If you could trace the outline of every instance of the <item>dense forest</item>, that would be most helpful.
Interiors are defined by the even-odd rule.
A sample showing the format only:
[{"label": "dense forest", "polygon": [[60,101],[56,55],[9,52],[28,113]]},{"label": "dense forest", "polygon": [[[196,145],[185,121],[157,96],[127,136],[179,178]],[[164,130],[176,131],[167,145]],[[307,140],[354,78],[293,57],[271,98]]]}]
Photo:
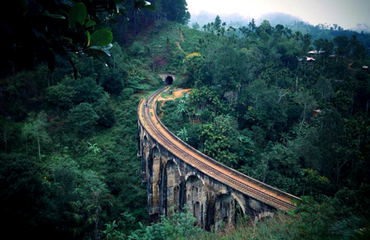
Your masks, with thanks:
[{"label": "dense forest", "polygon": [[[294,30],[280,24],[273,26],[265,20],[258,27],[253,20],[246,26],[230,27],[219,18],[203,26],[187,27],[190,17],[185,0],[140,1],[136,0],[93,1],[43,0],[18,0],[1,9],[0,124],[1,137],[0,152],[0,224],[2,231],[16,239],[32,238],[41,239],[305,239],[370,239],[370,158],[370,119],[369,115],[370,93],[370,62],[368,34],[338,35],[327,37],[328,30],[340,33],[341,29]],[[192,92],[174,101],[167,101],[161,108],[164,124],[189,144],[226,165],[266,183],[302,198],[294,212],[277,214],[274,218],[254,223],[246,216],[236,227],[213,233],[205,232],[194,225],[194,219],[185,212],[179,212],[170,218],[164,217],[160,223],[150,223],[146,209],[146,187],[140,184],[140,161],[137,156],[137,103],[164,84],[157,73],[175,73],[177,77],[173,87],[191,88]]]}]

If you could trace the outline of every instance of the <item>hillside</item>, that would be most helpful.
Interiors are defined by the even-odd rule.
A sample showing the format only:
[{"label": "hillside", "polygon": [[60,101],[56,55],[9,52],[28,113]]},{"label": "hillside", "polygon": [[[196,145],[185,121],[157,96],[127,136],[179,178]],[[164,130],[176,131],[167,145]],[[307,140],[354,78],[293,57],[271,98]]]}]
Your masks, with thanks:
[{"label": "hillside", "polygon": [[[310,239],[328,235],[327,239],[365,239],[369,234],[369,189],[370,155],[369,120],[370,82],[369,71],[361,67],[370,65],[367,49],[357,38],[312,39],[309,34],[296,34],[285,27],[271,26],[268,21],[238,29],[228,28],[216,21],[200,31],[175,22],[157,20],[143,27],[122,46],[115,42],[110,50],[111,57],[93,58],[85,54],[71,55],[71,62],[57,55],[54,73],[45,61],[13,73],[8,69],[1,74],[0,85],[0,129],[2,133],[0,176],[0,225],[3,232],[11,232],[18,238],[59,239],[91,239],[98,236],[109,239],[177,239],[185,233],[187,238],[222,239],[242,239],[253,236]],[[218,234],[206,233],[195,227],[192,217],[181,213],[150,226],[146,211],[146,187],[140,183],[140,162],[137,156],[137,105],[140,99],[164,84],[157,73],[169,73],[177,75],[174,86],[192,88],[192,93],[162,105],[163,122],[182,139],[206,154],[233,168],[283,190],[302,197],[303,201],[295,212],[256,224],[246,218],[239,223],[243,226],[238,230],[226,230]],[[308,50],[324,50],[323,55],[314,55],[315,61],[305,61]],[[115,33],[115,39],[121,40],[120,35]]]},{"label": "hillside", "polygon": [[50,75],[47,63],[37,64],[30,69],[2,77],[0,83],[0,125],[2,140],[0,147],[1,162],[0,173],[1,216],[0,221],[1,229],[16,232],[15,237],[34,236],[40,239],[61,239],[72,238],[79,239],[93,237],[97,232],[104,237],[109,233],[102,232],[111,224],[118,224],[114,228],[123,237],[139,227],[138,222],[148,223],[148,217],[146,211],[146,187],[141,185],[140,176],[140,161],[137,157],[137,107],[139,100],[151,91],[160,87],[163,83],[157,73],[169,72],[181,75],[179,68],[186,54],[193,49],[192,42],[185,43],[183,34],[190,30],[182,24],[164,21],[158,21],[140,32],[130,46],[122,47],[115,42],[110,50],[111,57],[104,57],[107,67],[100,61],[87,56],[74,57],[73,61],[78,71],[78,78],[74,80],[74,68],[62,58],[57,57],[55,71]]}]

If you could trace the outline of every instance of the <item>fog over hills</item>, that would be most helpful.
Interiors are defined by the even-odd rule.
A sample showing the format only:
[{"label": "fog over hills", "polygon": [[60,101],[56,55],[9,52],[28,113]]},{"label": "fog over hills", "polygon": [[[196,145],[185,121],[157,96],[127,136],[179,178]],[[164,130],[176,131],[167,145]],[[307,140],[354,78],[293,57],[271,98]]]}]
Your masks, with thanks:
[{"label": "fog over hills", "polygon": [[[292,26],[294,22],[305,22],[305,24],[312,25],[297,16],[287,14],[278,12],[268,13],[263,15],[257,19],[255,19],[256,24],[259,25],[264,21],[262,20],[268,20],[272,26],[276,26],[277,24],[281,24],[285,26]],[[219,14],[222,21],[227,23],[227,25],[239,27],[240,26],[247,26],[252,19],[252,17],[246,16],[236,13],[234,14]],[[201,27],[206,24],[214,21],[217,15],[218,14],[210,13],[205,11],[201,11],[198,15],[192,15],[190,21],[189,26],[197,22]],[[365,23],[358,23],[356,27],[349,29],[351,30],[359,32],[359,33],[364,32],[370,33],[370,26]],[[334,26],[323,23],[321,25],[328,29]]]},{"label": "fog over hills", "polygon": [[370,26],[366,23],[358,23],[355,28],[351,29],[352,30],[359,32],[363,32],[361,31],[365,32],[370,33]]},{"label": "fog over hills", "polygon": [[[258,26],[263,20],[268,20],[272,26],[279,24],[288,25],[295,21],[303,21],[299,18],[288,14],[281,13],[275,12],[277,13],[270,13],[262,15],[261,17],[254,20]],[[219,15],[222,21],[227,23],[229,25],[247,25],[252,19],[252,17],[244,16],[236,13],[234,14],[221,14]],[[196,22],[201,26],[210,22],[214,22],[215,18],[216,18],[217,14],[216,14],[203,11],[196,15],[192,15],[190,21],[190,25]]]},{"label": "fog over hills", "polygon": [[298,17],[287,14],[276,12],[274,13],[268,13],[263,15],[255,21],[258,26],[263,20],[267,20],[270,22],[271,26],[275,26],[278,24],[285,25],[283,26],[289,25],[293,22],[298,21],[304,21]]}]

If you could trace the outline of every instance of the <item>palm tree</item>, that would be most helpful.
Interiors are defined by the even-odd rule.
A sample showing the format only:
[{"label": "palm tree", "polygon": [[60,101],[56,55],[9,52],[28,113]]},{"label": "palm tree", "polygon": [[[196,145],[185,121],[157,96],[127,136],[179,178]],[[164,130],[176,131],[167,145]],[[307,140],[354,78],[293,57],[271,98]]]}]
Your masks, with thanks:
[{"label": "palm tree", "polygon": [[185,141],[188,141],[189,139],[189,137],[187,131],[185,127],[184,127],[179,131],[177,132],[177,136],[181,139]]},{"label": "palm tree", "polygon": [[296,31],[293,35],[293,39],[297,42],[302,39],[302,33],[300,31]]},{"label": "palm tree", "polygon": [[183,120],[185,117],[185,116],[188,112],[187,108],[186,107],[185,103],[180,101],[178,105],[177,106],[177,112],[181,117]]},{"label": "palm tree", "polygon": [[307,53],[308,50],[311,45],[312,35],[311,35],[307,33],[308,34],[303,35],[303,39],[302,37],[303,43],[303,49],[304,53]]}]

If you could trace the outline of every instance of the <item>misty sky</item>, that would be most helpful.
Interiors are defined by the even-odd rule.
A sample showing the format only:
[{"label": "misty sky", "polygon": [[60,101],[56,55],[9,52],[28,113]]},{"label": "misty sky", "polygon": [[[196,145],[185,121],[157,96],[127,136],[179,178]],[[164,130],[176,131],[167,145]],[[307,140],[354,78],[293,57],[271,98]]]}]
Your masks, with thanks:
[{"label": "misty sky", "polygon": [[276,12],[280,12],[292,15],[298,17],[304,21],[314,25],[316,25],[320,23],[337,24],[345,29],[354,28],[357,23],[366,23],[370,26],[370,0],[222,0],[186,0],[188,4],[188,8],[191,14],[195,15],[202,11],[218,14],[228,14],[237,13],[246,16],[257,18],[266,13]]}]

